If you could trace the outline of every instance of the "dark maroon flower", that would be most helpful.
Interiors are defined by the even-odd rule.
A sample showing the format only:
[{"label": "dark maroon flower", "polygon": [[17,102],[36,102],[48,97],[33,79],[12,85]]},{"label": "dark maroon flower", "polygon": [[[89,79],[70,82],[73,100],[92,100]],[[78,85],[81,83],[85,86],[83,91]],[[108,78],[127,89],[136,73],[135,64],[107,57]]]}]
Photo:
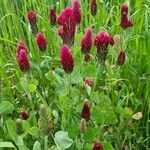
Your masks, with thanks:
[{"label": "dark maroon flower", "polygon": [[54,8],[51,8],[50,11],[50,15],[49,13],[50,17],[50,21],[51,25],[56,25],[57,17],[56,13]]},{"label": "dark maroon flower", "polygon": [[84,54],[86,54],[90,52],[92,45],[92,29],[89,27],[83,37],[81,41],[81,49]]},{"label": "dark maroon flower", "polygon": [[120,51],[119,55],[118,56],[118,64],[120,65],[124,64],[125,60],[125,52],[124,51]]},{"label": "dark maroon flower", "polygon": [[71,53],[69,47],[68,49],[67,45],[63,45],[61,49],[61,57],[60,55],[61,59],[61,63],[63,68],[66,73],[71,73],[73,70],[74,66],[74,62],[73,57]]},{"label": "dark maroon flower", "polygon": [[81,14],[80,5],[78,0],[74,0],[73,3],[73,11],[76,24],[77,25],[81,23]]},{"label": "dark maroon flower", "polygon": [[30,69],[30,64],[29,63],[27,51],[25,49],[21,49],[18,54],[17,56],[17,60],[20,68],[22,71],[29,71]]},{"label": "dark maroon flower", "polygon": [[46,38],[42,33],[38,33],[36,37],[36,42],[38,46],[41,51],[45,51],[47,46],[47,42]]},{"label": "dark maroon flower", "polygon": [[19,54],[21,49],[24,49],[26,52],[27,50],[26,46],[24,42],[25,41],[19,41],[17,45],[16,56],[18,57]]},{"label": "dark maroon flower", "polygon": [[28,19],[30,24],[31,24],[35,23],[37,18],[36,17],[36,12],[32,10],[28,11]]},{"label": "dark maroon flower", "polygon": [[124,29],[128,28],[133,26],[133,25],[132,21],[127,17],[129,16],[124,16],[126,17],[121,17],[121,19],[120,26]]},{"label": "dark maroon flower", "polygon": [[94,81],[93,79],[86,78],[84,82],[86,82],[84,83],[90,86],[92,86]]},{"label": "dark maroon flower", "polygon": [[95,16],[97,12],[97,4],[96,0],[92,0],[91,3],[91,12],[92,16]]},{"label": "dark maroon flower", "polygon": [[85,100],[84,103],[81,115],[82,119],[83,117],[87,122],[90,118],[90,110],[88,102],[88,100]]},{"label": "dark maroon flower", "polygon": [[98,141],[96,141],[93,146],[93,150],[103,150],[103,145]]},{"label": "dark maroon flower", "polygon": [[128,4],[127,3],[123,3],[121,6],[121,14],[122,16],[126,16],[128,13]]},{"label": "dark maroon flower", "polygon": [[57,23],[63,27],[59,29],[58,33],[61,37],[63,39],[63,43],[68,45],[70,46],[74,43],[75,31],[75,20],[74,16],[73,9],[69,7],[68,7],[62,11],[58,17],[57,22]]},{"label": "dark maroon flower", "polygon": [[29,117],[29,116],[28,112],[24,112],[26,111],[22,112],[21,113],[21,117],[23,120],[27,120]]}]

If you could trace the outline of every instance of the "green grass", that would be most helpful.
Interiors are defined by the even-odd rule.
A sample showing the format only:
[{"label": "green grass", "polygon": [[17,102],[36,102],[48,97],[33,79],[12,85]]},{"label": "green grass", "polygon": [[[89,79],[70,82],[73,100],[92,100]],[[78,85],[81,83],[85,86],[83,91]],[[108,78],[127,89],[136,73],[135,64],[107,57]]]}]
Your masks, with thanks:
[{"label": "green grass", "polygon": [[[150,0],[127,1],[130,5],[130,14],[134,24],[133,28],[124,31],[119,27],[120,19],[120,7],[123,2],[122,0],[97,0],[98,6],[98,11],[95,17],[91,16],[90,11],[89,0],[80,0],[82,15],[82,22],[78,28],[74,45],[71,49],[75,60],[75,69],[71,76],[71,83],[77,84],[71,88],[71,103],[69,101],[68,90],[68,78],[61,68],[59,55],[62,42],[60,38],[57,34],[58,26],[54,27],[50,26],[48,13],[51,6],[55,7],[58,15],[66,6],[71,6],[71,1],[63,0],[0,0],[0,102],[5,101],[11,102],[15,108],[12,113],[4,115],[0,115],[0,142],[10,141],[21,150],[24,148],[19,146],[20,141],[13,140],[13,133],[8,130],[7,121],[11,119],[13,123],[19,116],[19,112],[23,109],[30,111],[30,116],[29,121],[26,121],[26,133],[18,137],[14,132],[14,136],[24,141],[24,145],[31,150],[35,141],[39,141],[44,149],[44,141],[48,144],[49,148],[55,145],[53,138],[57,130],[64,130],[68,132],[70,137],[74,142],[70,149],[85,149],[90,150],[93,141],[97,139],[103,142],[106,150],[111,150],[110,144],[117,150],[124,149],[125,146],[132,150],[148,150],[150,147],[150,120],[149,116],[150,112],[150,26]],[[96,79],[97,63],[93,60],[86,64],[81,65],[83,55],[80,50],[80,42],[83,34],[88,26],[92,26],[94,38],[100,30],[105,30],[112,35],[121,35],[122,48],[126,53],[126,61],[124,65],[118,67],[116,60],[118,53],[114,47],[109,47],[108,60],[106,64],[105,84],[106,92],[98,88],[95,90],[84,87],[82,82],[83,77],[90,76]],[[48,143],[46,138],[38,133],[38,129],[32,130],[32,127],[37,128],[37,116],[34,121],[35,112],[38,115],[39,105],[46,102],[52,110],[56,110],[59,115],[58,121],[56,125],[56,129],[50,133]],[[34,8],[38,15],[38,23],[37,21],[38,30],[43,32],[47,38],[48,48],[45,53],[41,53],[38,49],[35,42],[35,37],[31,32],[30,26],[27,19],[27,11]],[[88,133],[82,137],[78,130],[80,122],[80,117],[79,113],[82,109],[83,101],[86,97],[90,100],[91,105],[93,105],[93,99],[98,105],[92,108],[92,121],[88,124],[89,128]],[[24,40],[28,48],[30,62],[32,69],[31,73],[25,73],[20,71],[16,60],[16,46],[19,40]],[[140,120],[135,120],[130,117],[137,112],[142,112],[143,116]],[[70,108],[71,104],[73,105],[72,116],[71,123],[69,118]],[[93,45],[91,53],[94,57],[96,49]],[[115,88],[121,83],[122,89],[119,91]],[[101,71],[100,78],[101,83],[103,73]],[[112,22],[108,25],[109,20]],[[52,71],[53,66],[56,68]]]}]

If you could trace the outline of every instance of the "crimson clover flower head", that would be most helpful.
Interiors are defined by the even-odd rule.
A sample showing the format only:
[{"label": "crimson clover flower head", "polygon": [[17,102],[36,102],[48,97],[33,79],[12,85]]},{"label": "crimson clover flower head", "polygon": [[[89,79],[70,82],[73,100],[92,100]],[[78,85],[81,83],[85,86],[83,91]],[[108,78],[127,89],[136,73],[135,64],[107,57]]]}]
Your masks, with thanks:
[{"label": "crimson clover flower head", "polygon": [[37,18],[36,13],[35,11],[31,10],[29,10],[28,13],[28,19],[30,24],[32,24],[36,23]]},{"label": "crimson clover flower head", "polygon": [[93,150],[103,150],[103,145],[98,141],[96,141],[93,145]]},{"label": "crimson clover flower head", "polygon": [[51,25],[56,25],[57,20],[57,16],[54,8],[51,8],[50,11],[50,15],[49,13],[50,17],[50,21]]},{"label": "crimson clover flower head", "polygon": [[124,29],[126,29],[133,26],[133,25],[132,21],[127,17],[129,16],[124,16],[126,17],[121,17],[121,19],[120,26]]},{"label": "crimson clover flower head", "polygon": [[22,112],[21,113],[21,117],[23,120],[27,120],[29,117],[29,116],[28,112],[24,111]]},{"label": "crimson clover flower head", "polygon": [[125,62],[125,53],[122,49],[122,52],[121,50],[118,56],[118,59],[117,60],[119,65],[123,65]]},{"label": "crimson clover flower head", "polygon": [[60,35],[63,40],[63,43],[68,45],[70,46],[74,43],[75,31],[76,26],[75,25],[75,20],[74,16],[73,9],[69,7],[66,8],[62,11],[58,17],[57,22],[58,24],[62,26],[63,27],[58,30],[58,34]]},{"label": "crimson clover flower head", "polygon": [[121,6],[121,14],[122,16],[126,16],[128,13],[128,4],[127,3],[123,3]]},{"label": "crimson clover flower head", "polygon": [[36,42],[38,47],[41,51],[45,51],[47,46],[47,41],[45,36],[43,36],[45,35],[41,33],[41,32],[39,32],[36,37]]},{"label": "crimson clover flower head", "polygon": [[87,98],[84,102],[83,108],[81,113],[81,117],[85,119],[87,122],[90,118],[90,109],[89,104]]},{"label": "crimson clover flower head", "polygon": [[20,52],[21,49],[23,49],[27,51],[26,45],[25,45],[24,41],[19,41],[17,45],[16,56],[18,56]]},{"label": "crimson clover flower head", "polygon": [[105,51],[110,43],[110,37],[106,32],[102,31],[103,32],[99,32],[96,37],[94,41],[95,46],[99,49],[101,49]]},{"label": "crimson clover flower head", "polygon": [[90,52],[92,45],[92,28],[89,27],[83,37],[81,41],[81,49],[84,54],[86,54]]},{"label": "crimson clover flower head", "polygon": [[97,12],[97,4],[96,0],[92,0],[91,3],[91,12],[92,16],[95,16]]},{"label": "crimson clover flower head", "polygon": [[74,60],[70,50],[68,46],[67,45],[63,45],[61,49],[60,55],[61,59],[61,63],[63,68],[65,72],[69,74],[70,73],[73,71],[74,65]]},{"label": "crimson clover flower head", "polygon": [[30,66],[27,52],[25,49],[21,49],[19,52],[18,57],[17,55],[17,60],[21,71],[29,71],[30,70]]},{"label": "crimson clover flower head", "polygon": [[74,0],[73,3],[73,8],[72,6],[73,10],[74,16],[76,24],[77,25],[81,23],[81,12],[80,7],[79,0]]}]

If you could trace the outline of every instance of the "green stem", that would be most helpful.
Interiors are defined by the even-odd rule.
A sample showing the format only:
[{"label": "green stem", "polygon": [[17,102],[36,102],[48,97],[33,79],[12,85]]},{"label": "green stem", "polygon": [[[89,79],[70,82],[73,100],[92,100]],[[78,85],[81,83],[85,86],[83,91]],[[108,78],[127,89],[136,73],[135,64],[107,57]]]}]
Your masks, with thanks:
[{"label": "green stem", "polygon": [[48,136],[47,134],[44,138],[44,150],[48,150]]}]

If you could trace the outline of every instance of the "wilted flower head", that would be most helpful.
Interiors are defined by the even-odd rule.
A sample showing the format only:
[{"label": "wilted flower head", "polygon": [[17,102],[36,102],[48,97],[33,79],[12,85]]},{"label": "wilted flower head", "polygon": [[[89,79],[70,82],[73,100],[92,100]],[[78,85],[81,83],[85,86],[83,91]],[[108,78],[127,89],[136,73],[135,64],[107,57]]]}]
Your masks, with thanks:
[{"label": "wilted flower head", "polygon": [[73,11],[76,24],[80,24],[81,22],[81,14],[80,5],[78,0],[74,0],[73,3]]},{"label": "wilted flower head", "polygon": [[63,27],[59,29],[58,33],[61,37],[63,39],[63,43],[68,45],[72,45],[74,43],[75,31],[75,20],[74,16],[73,9],[69,7],[66,8],[62,11],[58,17],[57,22],[58,24],[62,26]]},{"label": "wilted flower head", "polygon": [[38,46],[41,51],[45,51],[46,50],[47,42],[46,38],[42,33],[38,33],[36,37],[36,42]]},{"label": "wilted flower head", "polygon": [[84,54],[86,54],[90,52],[92,45],[92,29],[89,27],[83,37],[81,41],[81,49]]},{"label": "wilted flower head", "polygon": [[30,69],[30,64],[29,63],[27,51],[25,49],[21,49],[18,54],[17,56],[17,60],[20,68],[22,71],[29,71]]},{"label": "wilted flower head", "polygon": [[114,38],[114,48],[119,51],[121,50],[121,40],[120,35],[115,35]]},{"label": "wilted flower head", "polygon": [[93,145],[93,150],[103,150],[103,145],[98,141],[96,141]]},{"label": "wilted flower head", "polygon": [[28,19],[30,24],[31,24],[35,23],[37,18],[36,17],[36,12],[32,10],[28,11]]},{"label": "wilted flower head", "polygon": [[21,113],[21,117],[23,120],[27,120],[29,117],[29,116],[28,112],[24,111],[22,112]]},{"label": "wilted flower head", "polygon": [[73,70],[74,66],[74,62],[73,57],[71,53],[69,47],[68,49],[67,45],[63,45],[61,49],[61,57],[60,55],[61,59],[61,63],[63,68],[66,73],[71,73]]},{"label": "wilted flower head", "polygon": [[50,11],[50,15],[49,13],[50,17],[50,21],[51,25],[55,25],[57,20],[57,16],[54,8],[51,8]]},{"label": "wilted flower head", "polygon": [[125,52],[124,51],[120,51],[119,55],[118,56],[118,64],[120,65],[124,64],[125,60]]},{"label": "wilted flower head", "polygon": [[90,118],[90,110],[88,102],[88,100],[85,100],[84,103],[81,115],[82,119],[83,117],[87,122]]},{"label": "wilted flower head", "polygon": [[91,13],[94,17],[96,15],[97,11],[97,4],[96,0],[92,0],[91,3]]},{"label": "wilted flower head", "polygon": [[18,135],[20,135],[24,133],[25,131],[23,124],[23,120],[19,119],[18,118],[15,122],[16,126],[16,131]]},{"label": "wilted flower head", "polygon": [[87,128],[85,119],[83,118],[82,117],[80,124],[80,132],[82,133],[86,132]]},{"label": "wilted flower head", "polygon": [[88,54],[84,54],[84,61],[87,62],[91,60],[92,56],[91,54],[87,53]]}]

